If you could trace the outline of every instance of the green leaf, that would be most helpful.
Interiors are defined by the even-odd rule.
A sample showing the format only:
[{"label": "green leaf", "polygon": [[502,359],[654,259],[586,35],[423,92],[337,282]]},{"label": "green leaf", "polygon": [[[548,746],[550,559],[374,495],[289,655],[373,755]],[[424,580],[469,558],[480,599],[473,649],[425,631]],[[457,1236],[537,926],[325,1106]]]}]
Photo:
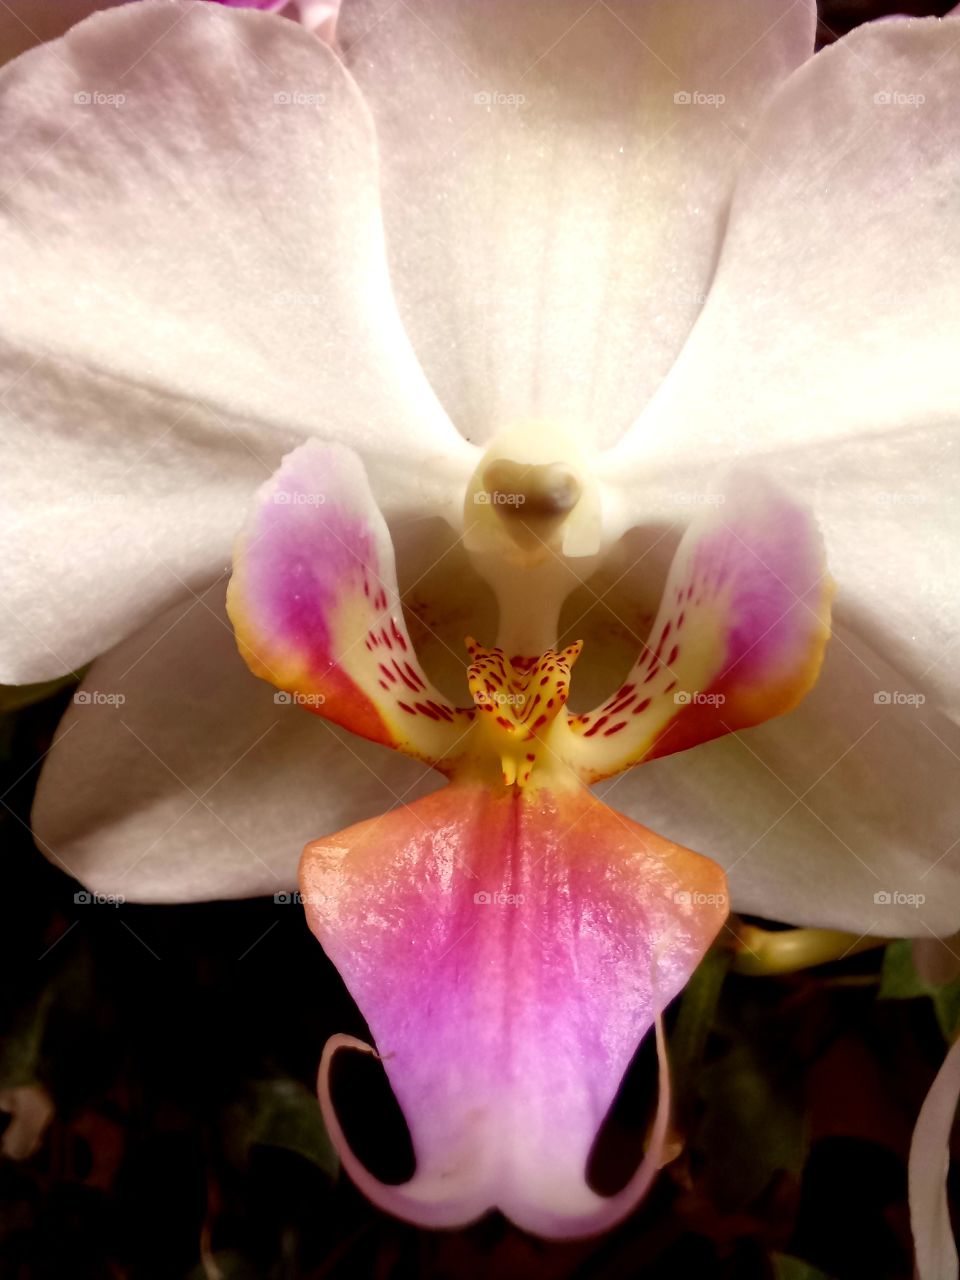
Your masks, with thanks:
[{"label": "green leaf", "polygon": [[19,1010],[13,1025],[0,1039],[0,1087],[10,1087],[32,1083],[38,1079],[41,1047],[53,998],[53,987],[47,984],[32,1004]]},{"label": "green leaf", "polygon": [[715,1204],[727,1211],[745,1208],[757,1199],[780,1169],[799,1176],[804,1164],[807,1147],[806,1122],[796,1078],[743,1036],[731,1042],[725,1055],[702,1071],[700,1089],[706,1107],[698,1134],[698,1146],[703,1148],[707,1161],[706,1172]]},{"label": "green leaf", "polygon": [[773,1269],[774,1280],[831,1280],[827,1274],[805,1261],[789,1255],[778,1254],[771,1257]]},{"label": "green leaf", "polygon": [[246,1258],[237,1250],[218,1251],[189,1273],[187,1280],[209,1280],[215,1275],[221,1280],[263,1280],[263,1275],[257,1264]]},{"label": "green leaf", "polygon": [[48,681],[38,683],[12,686],[0,685],[0,714],[12,712],[46,699],[60,690],[78,682],[82,677],[83,672],[76,672]]},{"label": "green leaf", "polygon": [[316,1096],[298,1081],[286,1077],[251,1082],[240,1101],[227,1109],[224,1115],[224,1139],[230,1155],[239,1164],[247,1163],[251,1147],[258,1145],[276,1147],[294,1152],[318,1167],[332,1177],[338,1169],[338,1159],[325,1128]]},{"label": "green leaf", "polygon": [[676,1101],[675,1107],[678,1123],[686,1129],[689,1114],[695,1102],[702,1065],[710,1032],[714,1024],[718,1002],[733,954],[727,946],[714,946],[706,954],[685,988],[680,1001],[678,1013],[670,1038],[669,1053]]},{"label": "green leaf", "polygon": [[927,982],[918,972],[913,962],[912,943],[911,939],[899,939],[888,944],[884,956],[879,993],[880,999],[908,999],[927,997],[932,1000],[936,1016],[942,1032],[948,1043],[952,1043],[960,1032],[960,978],[944,985],[937,985]]}]

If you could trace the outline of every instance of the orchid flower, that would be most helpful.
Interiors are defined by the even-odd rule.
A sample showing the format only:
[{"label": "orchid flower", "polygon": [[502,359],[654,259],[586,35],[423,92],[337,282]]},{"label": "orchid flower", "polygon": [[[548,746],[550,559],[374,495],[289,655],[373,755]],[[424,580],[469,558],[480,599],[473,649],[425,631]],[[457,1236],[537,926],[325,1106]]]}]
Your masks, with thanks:
[{"label": "orchid flower", "polygon": [[[960,154],[955,96],[960,30],[954,20],[879,23],[813,57],[814,5],[783,0],[517,5],[345,3],[337,30],[344,61],[293,24],[213,6],[141,0],[13,63],[0,81],[0,252],[13,305],[3,315],[6,529],[4,679],[38,681],[96,658],[43,769],[34,818],[40,847],[92,888],[158,902],[290,889],[300,846],[308,917],[365,1012],[415,1139],[418,1173],[405,1188],[378,1185],[349,1154],[327,1094],[323,1106],[349,1169],[374,1199],[420,1222],[460,1222],[496,1203],[523,1225],[557,1236],[596,1230],[630,1209],[662,1158],[668,1076],[645,1161],[618,1197],[595,1196],[582,1176],[591,1143],[631,1054],[723,923],[728,889],[735,907],[794,923],[906,936],[956,931],[955,683],[946,656],[957,629],[956,599],[935,587],[956,537],[949,424],[960,406],[951,343],[960,319],[950,218]],[[828,577],[808,505],[816,509],[838,593],[834,634],[817,688],[797,709],[741,737],[738,730],[791,708],[814,680],[825,640]],[[233,651],[222,586],[233,540],[245,517],[229,604],[246,660],[281,691],[256,686]],[[585,786],[651,759],[609,786],[618,817]],[[470,633],[469,705],[458,651]],[[451,778],[433,792],[429,765]],[[383,788],[401,807],[383,818]]]}]

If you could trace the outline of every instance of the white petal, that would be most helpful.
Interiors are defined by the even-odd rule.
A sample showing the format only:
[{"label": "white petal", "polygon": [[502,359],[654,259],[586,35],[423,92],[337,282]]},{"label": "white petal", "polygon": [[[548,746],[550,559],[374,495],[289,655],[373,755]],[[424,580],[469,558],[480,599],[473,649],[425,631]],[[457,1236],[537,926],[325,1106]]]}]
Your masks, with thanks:
[{"label": "white petal", "polygon": [[[960,730],[927,704],[895,700],[916,695],[879,657],[841,628],[835,630],[818,684],[794,712],[755,728],[635,769],[603,790],[607,802],[651,828],[719,861],[727,871],[735,909],[802,926],[816,926],[884,936],[950,935],[960,926],[960,802],[955,781],[960,754]],[[890,702],[875,702],[878,691],[890,694]]]},{"label": "white petal", "polygon": [[142,0],[91,20],[7,67],[0,78],[0,251],[4,296],[0,349],[3,457],[1,501],[8,516],[0,597],[22,628],[11,628],[0,680],[41,680],[99,653],[170,602],[177,587],[165,565],[192,586],[226,564],[242,498],[271,473],[283,453],[310,434],[346,440],[366,455],[377,496],[389,508],[455,510],[452,497],[473,466],[473,453],[445,418],[409,348],[392,301],[385,262],[371,125],[355,87],[332,52],[296,24],[251,11]]},{"label": "white petal", "polygon": [[[401,311],[426,371],[458,427],[476,441],[520,420],[545,419],[609,442],[626,428],[668,369],[699,310],[715,261],[732,175],[744,138],[768,92],[813,50],[814,5],[806,0],[657,0],[590,4],[589,0],[420,0],[412,5],[383,0],[347,0],[341,12],[338,39],[375,112],[383,153],[388,240]],[[724,95],[723,103],[674,101],[677,95]]]},{"label": "white petal", "polygon": [[710,471],[734,457],[757,457],[813,504],[824,528],[828,561],[839,588],[838,609],[888,660],[960,712],[957,666],[950,653],[960,631],[960,599],[946,571],[960,547],[960,453],[956,436],[960,391],[956,346],[960,325],[960,243],[954,233],[956,192],[960,177],[960,22],[928,19],[884,22],[860,28],[800,68],[780,91],[750,144],[750,156],[739,181],[717,275],[703,313],[660,393],[626,438],[603,459],[604,478],[623,494],[622,524],[639,523],[678,508],[670,496],[705,485]]},{"label": "white petal", "polygon": [[949,1051],[921,1109],[911,1144],[908,1170],[911,1224],[914,1241],[917,1280],[958,1280],[958,1254],[952,1231],[946,1184],[950,1152],[950,1136],[960,1095],[960,1040]]},{"label": "white petal", "polygon": [[161,902],[249,896],[293,889],[300,854],[306,842],[434,790],[440,776],[398,754],[342,732],[299,707],[275,702],[273,690],[251,676],[240,658],[223,607],[224,583],[219,581],[200,596],[190,596],[93,665],[60,726],[57,738],[42,771],[32,820],[39,845],[51,860],[96,892],[122,894],[130,900]]},{"label": "white petal", "polygon": [[[12,389],[0,407],[4,434],[0,480],[4,557],[0,573],[0,673],[6,684],[42,680],[78,667],[183,595],[185,588],[198,589],[228,565],[233,534],[241,524],[253,494],[283,450],[276,441],[258,441],[249,424],[216,419],[200,406],[96,373],[43,361]],[[239,444],[245,425],[250,448]]]},{"label": "white petal", "polygon": [[336,26],[341,0],[294,0],[292,7],[299,17],[300,23],[333,46],[336,36]]}]

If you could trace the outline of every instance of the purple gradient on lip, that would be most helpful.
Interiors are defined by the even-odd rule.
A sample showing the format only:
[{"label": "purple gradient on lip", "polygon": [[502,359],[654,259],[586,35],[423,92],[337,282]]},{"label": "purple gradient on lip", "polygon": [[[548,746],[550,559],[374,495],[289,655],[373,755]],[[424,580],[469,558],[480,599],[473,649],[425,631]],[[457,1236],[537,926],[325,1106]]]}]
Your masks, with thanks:
[{"label": "purple gradient on lip", "polygon": [[302,448],[289,455],[259,497],[255,515],[244,536],[237,558],[242,586],[242,609],[253,621],[265,647],[280,654],[298,654],[308,671],[323,674],[331,666],[331,613],[350,591],[381,591],[377,538],[368,518],[369,496],[361,463],[346,450],[320,446]]},{"label": "purple gradient on lip", "polygon": [[656,1169],[656,1152],[640,1178],[618,1197],[599,1197],[584,1182],[591,1146],[637,1045],[687,979],[726,916],[726,886],[721,868],[615,814],[584,789],[561,795],[453,785],[421,801],[307,847],[301,867],[301,886],[310,926],[343,976],[367,1020],[412,1134],[418,1170],[402,1187],[384,1187],[340,1153],[367,1195],[391,1212],[428,1226],[456,1226],[497,1206],[521,1227],[546,1236],[576,1236],[602,1230],[631,1210]]},{"label": "purple gradient on lip", "polygon": [[362,736],[400,749],[432,764],[446,758],[447,749],[457,745],[473,713],[452,708],[424,675],[410,641],[399,598],[393,549],[386,523],[375,501],[361,460],[346,447],[310,440],[285,456],[278,472],[258,491],[254,507],[235,545],[234,572],[227,590],[227,607],[242,656],[253,673],[289,693],[305,696],[308,708]]},{"label": "purple gradient on lip", "polygon": [[311,697],[308,708],[371,740],[396,746],[396,737],[383,718],[385,710],[398,705],[397,691],[378,679],[377,658],[410,649],[398,602],[392,550],[383,518],[373,499],[361,461],[345,447],[310,441],[286,456],[278,472],[258,491],[255,507],[237,542],[226,604],[242,655],[253,673],[282,689]]},{"label": "purple gradient on lip", "polygon": [[578,718],[572,726],[581,739],[582,777],[593,782],[646,760],[678,752],[780,715],[796,706],[815,683],[829,636],[833,584],[827,572],[822,539],[813,515],[760,473],[742,469],[727,476],[721,491],[703,495],[708,505],[688,526],[671,564],[661,604],[646,644],[626,679],[606,703]]},{"label": "purple gradient on lip", "polygon": [[824,563],[822,543],[815,524],[807,511],[741,478],[726,496],[732,498],[716,526],[700,540],[693,555],[691,582],[706,594],[731,589],[724,670],[736,669],[738,681],[762,680],[768,672],[785,669],[808,650],[824,590]]}]

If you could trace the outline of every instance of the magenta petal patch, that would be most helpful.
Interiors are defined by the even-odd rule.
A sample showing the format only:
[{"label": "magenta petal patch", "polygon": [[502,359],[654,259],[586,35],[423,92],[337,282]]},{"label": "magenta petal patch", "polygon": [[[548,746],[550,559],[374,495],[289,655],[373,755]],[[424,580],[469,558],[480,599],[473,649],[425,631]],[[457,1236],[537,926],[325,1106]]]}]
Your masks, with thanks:
[{"label": "magenta petal patch", "polygon": [[360,1165],[345,1143],[325,1085],[331,1055],[344,1041],[330,1043],[321,1069],[321,1104],[347,1169],[373,1202],[403,1218],[434,1227],[466,1223],[497,1207],[524,1229],[549,1237],[592,1235],[624,1216],[644,1193],[661,1161],[668,1102],[665,1078],[648,1153],[625,1190],[608,1199],[590,1190],[585,1177],[591,1148],[633,1053],[669,1001],[680,991],[726,917],[726,884],[721,868],[609,810],[587,791],[497,790],[454,784],[414,804],[311,844],[301,860],[301,886],[310,926],[341,973],[367,1020],[412,1136],[417,1165],[413,1179],[400,1187],[381,1184]]},{"label": "magenta petal patch", "polygon": [[474,718],[474,710],[453,708],[428,680],[411,645],[399,597],[393,548],[385,521],[373,497],[361,459],[345,446],[309,441],[285,457],[279,470],[258,490],[253,511],[236,543],[227,606],[241,654],[253,672],[286,692],[290,699],[358,734],[432,763],[453,758]]},{"label": "magenta petal patch", "polygon": [[574,743],[570,754],[585,781],[593,782],[648,759],[685,749],[734,730],[752,726],[792,709],[816,682],[829,636],[833,583],[827,571],[821,535],[812,514],[760,473],[742,471],[731,474],[686,530],[670,568],[661,605],[645,647],[620,688],[602,706],[569,721]]}]

